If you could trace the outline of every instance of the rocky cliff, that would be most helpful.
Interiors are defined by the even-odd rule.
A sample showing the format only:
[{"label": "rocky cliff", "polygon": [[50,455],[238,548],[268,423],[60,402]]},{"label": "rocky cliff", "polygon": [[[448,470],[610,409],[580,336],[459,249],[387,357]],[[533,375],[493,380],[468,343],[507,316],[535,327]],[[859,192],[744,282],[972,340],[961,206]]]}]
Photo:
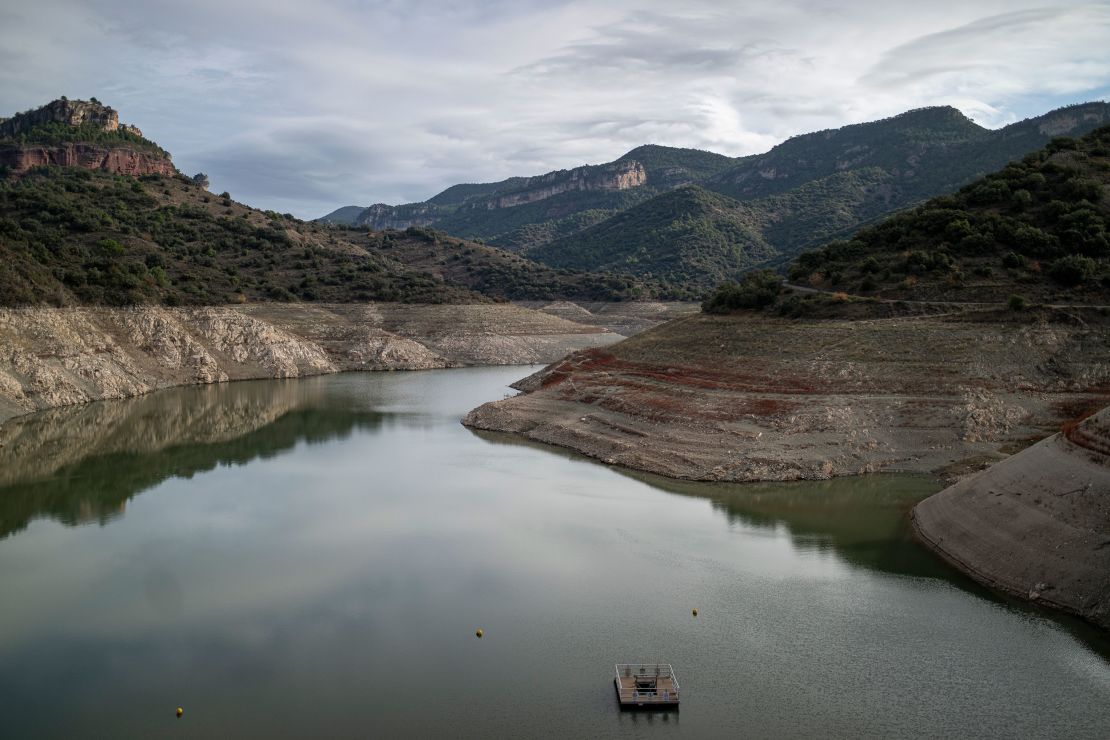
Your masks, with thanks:
[{"label": "rocky cliff", "polygon": [[595,191],[620,191],[638,187],[647,183],[648,175],[643,165],[633,159],[595,166],[585,166],[567,170],[560,170],[529,178],[512,178],[510,186],[490,194],[482,193],[462,203],[439,203],[431,201],[393,206],[382,204],[372,204],[346,223],[377,229],[403,229],[413,226],[433,225],[452,213],[472,211],[494,211],[539,202],[564,193]]},{"label": "rocky cliff", "polygon": [[647,174],[642,164],[636,161],[625,161],[593,167],[587,166],[565,171],[558,171],[527,179],[519,190],[498,196],[484,203],[476,203],[471,207],[488,209],[507,208],[543,200],[565,192],[578,191],[613,191],[624,190],[647,184]]},{"label": "rocky cliff", "polygon": [[1088,419],[922,501],[913,509],[913,525],[920,538],[943,558],[984,584],[1030,601],[1077,614],[1105,628],[1110,628],[1110,407]]},{"label": "rocky cliff", "polygon": [[117,111],[97,101],[69,100],[62,98],[36,109],[0,121],[0,166],[18,174],[37,166],[52,165],[106,170],[115,173],[135,176],[151,174],[172,175],[176,173],[169,154],[143,137],[140,128],[126,124],[120,124]]},{"label": "rocky cliff", "polygon": [[[681,237],[669,241],[724,254],[749,252],[753,242],[769,245],[776,261],[854,232],[860,225],[928,198],[946,194],[1045,145],[1054,135],[1080,136],[1110,121],[1110,103],[1096,102],[1069,106],[995,130],[983,128],[952,107],[924,108],[886,119],[796,136],[764,153],[734,159],[706,152],[649,145],[636,148],[612,163],[484,184],[457,185],[422,203],[365,209],[362,222],[345,208],[325,218],[379,228],[430,225],[451,235],[473,238],[562,267],[589,269],[586,259],[570,264],[562,253],[579,238],[590,242],[587,254],[612,253],[624,271],[658,277],[652,259],[669,254],[667,249],[645,249],[639,240],[625,238],[630,226],[658,235],[673,230]],[[699,228],[700,204],[683,211],[668,191],[690,183],[744,204],[729,207],[758,228],[723,231]],[[719,274],[716,264],[693,261],[688,266],[704,284],[733,278]],[[769,255],[740,256],[745,270]],[[673,284],[695,289],[696,284],[676,273]]]},{"label": "rocky cliff", "polygon": [[366,227],[375,230],[381,230],[390,229],[403,230],[411,226],[426,226],[434,223],[441,215],[438,207],[430,204],[418,204],[395,206],[378,203],[364,209],[351,221],[351,225]]},{"label": "rocky cliff", "polygon": [[[56,123],[71,127],[87,126],[93,129],[108,132],[117,131],[120,127],[117,111],[96,101],[69,100],[64,98],[55,100],[39,108],[17,114],[10,118],[0,119],[0,138],[16,136],[27,133],[44,124]],[[133,126],[127,130],[138,131]]]},{"label": "rocky cliff", "polygon": [[13,146],[0,146],[0,166],[7,166],[12,173],[21,173],[38,166],[52,165],[104,170],[118,174],[137,176],[153,174],[171,176],[176,173],[176,169],[168,157],[126,147],[105,146],[94,144],[66,143],[53,146],[35,145]]},{"label": "rocky cliff", "polygon": [[252,378],[285,378],[353,370],[423,369],[476,364],[522,364],[552,361],[571,351],[619,340],[619,334],[513,305],[428,306],[392,304],[255,304],[238,307],[172,308],[155,307],[105,308],[33,308],[0,310],[0,419],[45,408],[140,395],[162,387]]}]

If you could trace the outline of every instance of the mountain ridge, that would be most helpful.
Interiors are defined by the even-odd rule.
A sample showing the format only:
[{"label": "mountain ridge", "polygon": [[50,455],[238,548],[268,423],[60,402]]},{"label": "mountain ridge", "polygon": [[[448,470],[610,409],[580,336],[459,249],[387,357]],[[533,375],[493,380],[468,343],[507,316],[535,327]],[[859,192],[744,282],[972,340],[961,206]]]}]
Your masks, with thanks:
[{"label": "mountain ridge", "polygon": [[[683,289],[735,278],[747,269],[790,258],[808,248],[845,235],[885,214],[955,189],[1039,147],[1059,133],[1081,134],[1110,120],[1110,103],[1098,101],[1067,106],[996,129],[986,129],[952,106],[933,106],[911,110],[888,118],[794,136],[762,154],[733,158],[700,150],[650,145],[637,146],[609,164],[587,166],[592,173],[617,164],[637,162],[644,168],[643,182],[611,187],[564,189],[510,202],[505,197],[583,170],[579,168],[467,187],[467,194],[450,187],[442,193],[455,192],[455,204],[427,201],[399,206],[373,205],[359,214],[366,225],[398,228],[413,223],[432,226],[453,235],[476,239],[564,268],[589,270],[596,260],[573,261],[568,255],[605,251],[618,264],[620,251],[634,274],[651,275],[643,266],[669,260],[664,254],[644,261],[641,240],[629,238],[628,229],[643,235],[645,228],[620,215],[632,209],[665,230],[682,230],[677,223],[662,228],[658,216],[673,210],[667,192],[691,183],[746,205],[738,217],[761,225],[758,236],[743,230],[702,230],[706,241],[693,251],[703,254],[717,245],[725,250],[707,262],[720,268],[698,274],[694,265],[670,273],[687,276]],[[753,260],[738,262],[733,259],[738,253],[751,253]],[[677,220],[700,218],[695,214],[674,214]],[[609,244],[599,245],[601,233],[608,234]]]},{"label": "mountain ridge", "polygon": [[[705,230],[702,245],[683,244],[683,249],[705,255],[716,248],[718,256],[702,262],[719,268],[700,274],[699,285],[737,280],[745,271],[786,261],[807,249],[847,235],[885,215],[956,189],[1046,144],[1060,130],[1082,134],[1110,120],[1110,103],[1094,103],[1070,106],[993,131],[979,127],[953,108],[921,109],[881,121],[796,137],[764,155],[748,158],[714,180],[701,183],[705,188],[740,201],[744,218],[758,225],[758,234],[743,234],[737,242],[720,230]],[[524,253],[565,268],[589,269],[589,263],[552,255],[557,250],[567,250],[571,255],[598,248],[595,237],[606,225],[605,221]],[[610,242],[603,248],[616,259],[622,251],[630,257],[640,250],[640,243],[617,230],[608,230]],[[657,214],[670,210],[663,196],[654,196],[636,207],[660,229],[672,228],[660,222]],[[750,251],[767,259],[738,262],[733,257],[764,241],[771,249]],[[648,275],[638,267],[642,259],[628,267],[633,274]],[[792,164],[793,169],[783,174],[784,167]],[[633,234],[638,229],[626,223]]]},{"label": "mountain ridge", "polygon": [[1076,139],[1056,136],[1047,146],[970,183],[954,193],[937,197],[858,231],[852,238],[833,242],[798,256],[790,267],[790,278],[815,288],[900,300],[971,301],[1006,302],[1018,311],[1028,302],[1110,305],[1110,128],[1107,124]]},{"label": "mountain ridge", "polygon": [[[349,232],[236,203],[227,192],[213,196],[203,174],[189,179],[175,169],[168,153],[142,137],[138,128],[119,124],[117,111],[97,101],[70,101],[63,98],[0,123],[0,185],[0,306],[75,305],[207,305],[264,302],[336,302],[481,303],[512,300],[613,300],[660,295],[658,288],[627,276],[557,270],[509,252],[417,228],[376,233]],[[14,167],[5,156],[20,158]]]}]

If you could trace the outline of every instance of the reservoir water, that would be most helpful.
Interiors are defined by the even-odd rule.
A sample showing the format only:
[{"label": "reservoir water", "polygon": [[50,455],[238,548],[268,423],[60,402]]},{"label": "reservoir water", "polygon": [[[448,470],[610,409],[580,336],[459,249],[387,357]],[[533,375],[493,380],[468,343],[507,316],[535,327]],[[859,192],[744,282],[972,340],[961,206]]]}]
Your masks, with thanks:
[{"label": "reservoir water", "polygon": [[[13,419],[0,427],[0,731],[4,738],[322,737],[389,736],[516,737],[1107,737],[1110,732],[1110,640],[1082,624],[997,598],[949,570],[909,538],[906,515],[913,503],[939,488],[930,477],[880,476],[809,483],[741,486],[681,483],[615,469],[565,452],[465,429],[458,422],[470,408],[505,395],[528,368],[479,369],[352,375],[187,388]],[[684,694],[678,713],[620,712],[611,683],[614,662],[672,662]]]}]

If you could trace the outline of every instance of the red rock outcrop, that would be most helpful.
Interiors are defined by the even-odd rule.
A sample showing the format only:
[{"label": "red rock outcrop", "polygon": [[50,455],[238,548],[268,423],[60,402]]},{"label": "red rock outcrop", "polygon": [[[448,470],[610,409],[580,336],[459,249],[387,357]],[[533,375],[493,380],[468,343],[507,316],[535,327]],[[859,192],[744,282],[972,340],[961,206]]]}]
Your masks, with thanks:
[{"label": "red rock outcrop", "polygon": [[176,170],[170,159],[153,153],[127,147],[108,147],[91,144],[72,143],[49,146],[32,145],[0,147],[0,166],[8,166],[12,172],[19,174],[35,166],[54,165],[106,170],[115,173],[136,176],[149,174],[174,175]]},{"label": "red rock outcrop", "polygon": [[665,323],[607,348],[576,354],[513,386],[526,392],[473,409],[463,423],[477,429],[515,433],[535,441],[559,445],[613,464],[676,478],[713,481],[757,481],[811,479],[884,471],[941,472],[977,468],[1062,422],[1063,404],[1103,402],[1110,379],[1110,328],[1012,324],[988,315],[924,316],[869,320],[783,319],[757,315],[718,317],[699,314]]}]

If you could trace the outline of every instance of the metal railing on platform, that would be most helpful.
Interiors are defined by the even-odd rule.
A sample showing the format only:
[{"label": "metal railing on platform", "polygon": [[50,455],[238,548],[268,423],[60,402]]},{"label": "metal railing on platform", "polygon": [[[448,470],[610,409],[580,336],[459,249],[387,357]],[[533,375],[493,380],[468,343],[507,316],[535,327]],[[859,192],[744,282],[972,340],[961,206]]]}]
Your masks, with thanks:
[{"label": "metal railing on platform", "polygon": [[[677,703],[679,696],[679,684],[670,664],[656,663],[641,663],[637,664],[615,664],[616,683],[622,703],[648,704],[653,703]],[[661,683],[659,679],[668,679]]]}]

